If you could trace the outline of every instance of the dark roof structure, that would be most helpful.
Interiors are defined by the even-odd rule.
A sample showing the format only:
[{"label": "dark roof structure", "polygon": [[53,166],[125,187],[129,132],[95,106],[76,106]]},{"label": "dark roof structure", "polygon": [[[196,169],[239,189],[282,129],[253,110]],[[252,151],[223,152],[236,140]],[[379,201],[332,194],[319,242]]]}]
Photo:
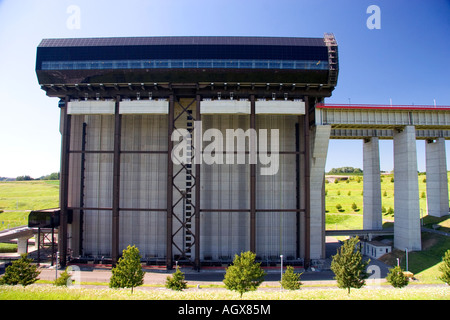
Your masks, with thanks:
[{"label": "dark roof structure", "polygon": [[36,71],[39,83],[45,88],[60,88],[64,86],[85,85],[133,84],[176,83],[264,83],[282,83],[316,85],[321,85],[332,90],[337,82],[338,65],[337,54],[337,45],[333,35],[326,34],[324,38],[262,37],[138,37],[104,38],[54,39],[44,39],[37,48]]}]

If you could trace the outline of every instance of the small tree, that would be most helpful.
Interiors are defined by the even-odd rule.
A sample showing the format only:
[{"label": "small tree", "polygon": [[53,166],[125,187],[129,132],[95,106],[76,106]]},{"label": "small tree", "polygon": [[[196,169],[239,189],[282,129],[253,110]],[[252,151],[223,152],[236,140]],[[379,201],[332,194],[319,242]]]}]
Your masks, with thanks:
[{"label": "small tree", "polygon": [[6,268],[4,276],[0,280],[0,284],[12,285],[16,285],[20,284],[24,286],[30,285],[36,282],[40,273],[41,272],[37,270],[37,266],[32,264],[33,260],[29,258],[27,258],[27,254],[22,254],[20,259],[14,261],[11,265]]},{"label": "small tree", "polygon": [[72,283],[71,276],[66,269],[65,271],[61,273],[59,277],[54,281],[54,285],[57,286],[67,286]]},{"label": "small tree", "polygon": [[287,266],[285,273],[283,275],[280,283],[281,283],[282,288],[290,290],[299,290],[302,284],[300,281],[300,278],[301,274],[298,274],[294,272],[294,268],[291,266]]},{"label": "small tree", "polygon": [[443,263],[439,268],[439,269],[442,273],[441,277],[439,278],[444,282],[448,284],[446,285],[450,285],[450,249],[445,252],[443,259]]},{"label": "small tree", "polygon": [[166,279],[166,288],[178,291],[182,291],[182,290],[187,288],[187,283],[185,279],[184,273],[179,270],[178,266],[177,265],[176,272],[172,275],[174,276],[168,276]]},{"label": "small tree", "polygon": [[408,277],[406,277],[402,270],[400,266],[395,266],[394,268],[390,269],[386,279],[393,287],[397,288],[401,288],[407,285],[409,281]]},{"label": "small tree", "polygon": [[228,290],[233,290],[239,292],[242,299],[243,293],[256,290],[261,283],[263,282],[265,274],[264,270],[260,267],[260,263],[255,263],[256,254],[249,251],[245,252],[242,252],[240,256],[236,254],[232,265],[227,268],[226,271],[225,277],[223,282]]},{"label": "small tree", "polygon": [[354,212],[355,211],[358,209],[358,208],[355,202],[353,202],[351,206]]},{"label": "small tree", "polygon": [[129,246],[123,250],[122,257],[118,261],[117,265],[112,269],[112,274],[109,285],[112,288],[131,288],[132,294],[134,288],[143,284],[144,276],[140,260],[141,258],[140,253],[138,248],[134,246]]},{"label": "small tree", "polygon": [[331,269],[334,273],[337,281],[340,288],[347,288],[350,295],[350,288],[360,288],[365,285],[365,280],[369,276],[365,270],[370,260],[368,261],[363,261],[361,252],[357,249],[357,245],[359,242],[359,237],[351,238],[345,241],[343,245],[338,249],[337,254],[332,257]]},{"label": "small tree", "polygon": [[336,203],[336,209],[340,212],[342,209],[342,205],[338,203],[337,205]]}]

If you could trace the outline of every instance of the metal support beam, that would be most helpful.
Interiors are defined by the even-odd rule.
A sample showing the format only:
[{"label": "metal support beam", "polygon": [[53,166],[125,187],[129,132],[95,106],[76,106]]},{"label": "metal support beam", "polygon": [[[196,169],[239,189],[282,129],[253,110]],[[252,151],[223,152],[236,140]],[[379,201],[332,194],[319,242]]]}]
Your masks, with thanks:
[{"label": "metal support beam", "polygon": [[[300,210],[300,172],[299,168],[300,162],[300,134],[299,129],[300,131],[300,125],[301,117],[298,117],[298,122],[295,126],[295,147],[296,153],[295,157],[296,159],[295,172],[296,200],[296,210]],[[301,242],[300,234],[301,236],[300,227],[301,223],[300,216],[300,211],[297,211],[296,214],[296,228],[297,232],[296,239],[296,257],[299,259],[301,250],[300,248]]]},{"label": "metal support beam", "polygon": [[[195,214],[195,256],[194,267],[198,270],[200,270],[200,214],[201,180],[201,169],[199,159],[198,157],[200,153],[201,146],[195,144],[195,151],[196,155],[195,159],[197,160],[195,164]],[[201,121],[201,111],[200,113],[201,96],[197,94],[196,99],[196,114],[195,121]],[[201,144],[201,139],[197,139],[196,140],[194,136],[195,141]],[[202,135],[202,132],[197,132],[194,134]]]},{"label": "metal support beam", "polygon": [[166,265],[167,269],[171,270],[173,266],[172,237],[172,226],[173,204],[173,163],[171,157],[171,152],[173,148],[173,143],[171,137],[173,132],[174,124],[174,96],[172,93],[169,98],[168,130],[168,141],[167,164],[167,212],[166,235]]},{"label": "metal support beam", "polygon": [[69,97],[66,95],[64,107],[62,107],[62,135],[61,158],[60,190],[60,223],[58,237],[59,235],[58,245],[59,243],[60,261],[60,266],[65,268],[66,264],[68,230],[67,225],[68,208],[69,170],[69,157],[70,143],[71,121],[71,116],[67,113],[67,109],[69,101]]},{"label": "metal support beam", "polygon": [[119,239],[120,235],[119,232],[120,228],[119,224],[120,218],[119,219],[120,197],[120,162],[121,140],[121,116],[119,112],[120,96],[117,96],[115,103],[115,122],[114,145],[113,172],[113,192],[112,215],[112,262],[113,266],[118,262],[119,254]]},{"label": "metal support beam", "polygon": [[[85,203],[84,202],[85,177],[85,172],[86,154],[83,152],[86,151],[87,124],[83,122],[82,135],[82,143],[81,150],[83,153],[81,154],[80,177],[80,207],[84,207]],[[80,214],[79,223],[79,247],[78,251],[80,256],[84,255],[83,254],[83,238],[84,216],[84,211],[82,208],[79,213]]]},{"label": "metal support beam", "polygon": [[[257,164],[250,162],[250,251],[256,254],[256,165]],[[255,95],[251,95],[250,100],[251,104],[250,119],[250,129],[256,129],[255,99]],[[250,136],[250,148],[255,148],[254,138],[256,137]],[[256,150],[249,150],[252,151]],[[251,156],[251,151],[250,156]]]},{"label": "metal support beam", "polygon": [[305,96],[304,100],[305,100],[304,130],[305,163],[304,167],[305,171],[305,177],[304,175],[305,183],[305,248],[304,267],[305,269],[309,268],[310,258],[310,160],[311,162],[310,138],[309,110],[310,107],[309,102],[309,97]]}]

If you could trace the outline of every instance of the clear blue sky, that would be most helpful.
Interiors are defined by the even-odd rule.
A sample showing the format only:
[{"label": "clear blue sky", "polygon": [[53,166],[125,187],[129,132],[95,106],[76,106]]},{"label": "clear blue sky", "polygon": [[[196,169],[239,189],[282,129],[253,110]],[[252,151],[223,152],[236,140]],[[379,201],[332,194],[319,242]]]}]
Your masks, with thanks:
[{"label": "clear blue sky", "polygon": [[[42,38],[69,37],[169,36],[211,35],[222,36],[273,36],[322,37],[324,32],[334,32],[339,45],[340,73],[337,87],[328,103],[367,103],[388,104],[391,98],[394,104],[432,104],[435,98],[438,105],[450,105],[450,0],[444,0],[330,0],[298,1],[278,0],[176,1],[170,0],[160,1],[129,0],[125,1],[86,0],[0,0],[0,176],[15,177],[22,174],[36,177],[58,171],[60,155],[59,112],[56,98],[48,98],[38,85],[35,73],[36,48]],[[342,166],[362,167],[362,141],[333,141],[330,145],[326,170]],[[381,142],[381,170],[393,170],[392,141]],[[370,15],[365,12],[370,5],[378,5],[381,11],[381,29],[369,30],[365,24]],[[71,4],[80,7],[80,29],[69,29],[66,24],[71,15],[66,10]],[[419,170],[424,171],[424,141],[417,141]]]}]

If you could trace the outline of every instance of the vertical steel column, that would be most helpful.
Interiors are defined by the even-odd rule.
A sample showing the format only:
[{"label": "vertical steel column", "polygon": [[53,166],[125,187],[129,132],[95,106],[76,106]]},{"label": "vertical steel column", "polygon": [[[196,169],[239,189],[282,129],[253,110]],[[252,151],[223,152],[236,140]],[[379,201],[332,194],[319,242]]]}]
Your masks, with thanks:
[{"label": "vertical steel column", "polygon": [[174,96],[172,93],[169,98],[168,130],[168,141],[167,164],[167,213],[166,236],[166,265],[167,269],[171,270],[173,265],[172,238],[172,226],[173,204],[173,163],[171,158],[171,154],[173,147],[173,143],[171,137],[173,131],[174,125]]},{"label": "vertical steel column", "polygon": [[[84,207],[84,200],[85,178],[85,159],[86,157],[84,151],[86,151],[86,142],[87,128],[87,124],[83,122],[82,137],[82,149],[83,153],[81,155],[81,166],[80,172],[81,170],[80,179],[80,201],[79,205],[82,209]],[[82,256],[83,254],[83,237],[84,215],[84,209],[80,210],[79,229],[79,255]]]},{"label": "vertical steel column", "polygon": [[305,197],[305,250],[304,267],[305,269],[309,268],[310,260],[310,160],[310,134],[309,111],[310,106],[309,103],[309,97],[305,95],[305,104],[304,127],[304,137],[305,159]]},{"label": "vertical steel column", "polygon": [[70,141],[71,123],[71,117],[67,112],[68,104],[70,100],[68,96],[66,96],[64,106],[61,111],[62,113],[62,135],[61,158],[60,190],[60,227],[59,225],[58,243],[60,255],[60,266],[65,267],[66,265],[68,229],[67,227],[68,205],[69,172]]},{"label": "vertical steel column", "polygon": [[[194,263],[195,267],[199,272],[200,269],[200,210],[201,178],[201,174],[200,172],[201,168],[200,164],[201,150],[202,139],[196,139],[193,137],[195,142],[199,143],[201,145],[195,145],[195,170],[195,259]],[[197,94],[196,99],[196,114],[195,121],[201,121],[201,112],[200,110],[201,96]],[[202,132],[195,132],[196,135],[202,136]]]},{"label": "vertical steel column", "polygon": [[120,101],[121,97],[118,95],[115,102],[115,122],[114,145],[113,172],[113,192],[112,215],[112,261],[113,267],[118,262],[119,254],[119,238],[120,236],[119,232],[120,228],[119,226],[120,220],[119,216],[120,200],[120,168],[121,146],[121,116],[119,112]]},{"label": "vertical steel column", "polygon": [[[250,251],[256,254],[256,164],[250,161]],[[251,104],[250,123],[250,127],[251,131],[256,129],[255,101],[255,96],[251,94],[250,100]],[[252,135],[250,135],[250,148],[257,147],[254,140],[256,138]],[[256,152],[256,148],[255,150],[250,150],[250,158],[252,155],[252,153]]]},{"label": "vertical steel column", "polygon": [[[295,176],[296,196],[296,209],[299,210],[300,208],[300,172],[299,168],[300,162],[300,136],[299,132],[300,128],[300,115],[298,118],[298,123],[295,124],[295,147],[296,155],[295,168],[296,172]],[[300,235],[300,212],[297,211],[296,214],[296,257],[299,258],[301,250],[300,249],[301,242]]]}]

